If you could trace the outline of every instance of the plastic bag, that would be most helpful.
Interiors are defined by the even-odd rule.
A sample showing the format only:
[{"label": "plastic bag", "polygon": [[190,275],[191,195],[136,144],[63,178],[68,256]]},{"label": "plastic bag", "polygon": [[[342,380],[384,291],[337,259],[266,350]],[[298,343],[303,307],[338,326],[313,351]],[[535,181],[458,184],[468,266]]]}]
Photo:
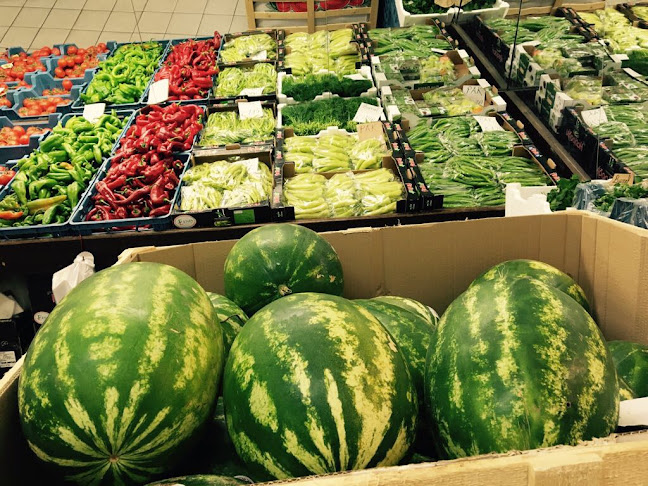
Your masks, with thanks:
[{"label": "plastic bag", "polygon": [[615,200],[611,210],[610,218],[618,221],[631,224],[634,209],[636,200],[629,198],[619,198]]},{"label": "plastic bag", "polygon": [[88,252],[82,252],[77,255],[72,264],[54,273],[52,279],[52,290],[55,301],[57,304],[76,286],[82,281],[94,274],[94,258],[92,254]]},{"label": "plastic bag", "polygon": [[594,205],[595,200],[604,195],[607,191],[608,184],[604,182],[585,182],[577,185],[574,193],[574,197],[572,203],[572,207],[582,210],[586,210],[599,212],[595,210]]},{"label": "plastic bag", "polygon": [[641,228],[648,229],[648,199],[640,199],[635,201],[634,207],[630,222],[633,225]]}]

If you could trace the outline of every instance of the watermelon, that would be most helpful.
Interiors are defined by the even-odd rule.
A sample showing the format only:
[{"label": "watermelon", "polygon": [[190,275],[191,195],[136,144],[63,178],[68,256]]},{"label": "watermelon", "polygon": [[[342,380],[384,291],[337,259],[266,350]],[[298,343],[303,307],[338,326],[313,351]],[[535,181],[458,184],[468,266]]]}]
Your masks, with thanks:
[{"label": "watermelon", "polygon": [[210,475],[190,475],[188,476],[182,476],[163,480],[148,484],[147,486],[160,486],[164,485],[183,486],[239,486],[243,484],[252,484],[250,482],[224,476]]},{"label": "watermelon", "polygon": [[221,327],[213,325],[216,316],[206,293],[191,277],[171,266],[152,263],[130,263],[103,270],[79,284],[55,308],[35,338],[25,359],[18,389],[19,412],[23,431],[30,447],[40,459],[55,466],[72,481],[83,484],[141,484],[168,471],[192,444],[213,411],[224,360]]},{"label": "watermelon", "polygon": [[271,477],[284,478],[398,464],[413,442],[417,423],[417,398],[407,367],[392,337],[368,311],[341,297],[315,293],[301,293],[282,298],[265,307],[247,322],[232,346],[224,374],[224,402],[227,427],[239,455],[246,463]]},{"label": "watermelon", "polygon": [[275,300],[292,293],[313,292],[341,295],[343,290],[343,275],[341,263],[333,247],[314,231],[294,224],[278,224],[259,227],[247,234],[236,243],[229,253],[225,262],[224,271],[225,295],[238,305],[249,315]]},{"label": "watermelon", "polygon": [[428,322],[432,327],[436,327],[440,316],[431,308],[413,299],[396,296],[379,296],[371,299],[375,301],[385,302],[413,313],[418,314]]},{"label": "watermelon", "polygon": [[515,279],[500,278],[482,281],[472,285],[450,305],[440,320],[428,351],[425,380],[425,399],[430,421],[435,425],[442,450],[451,458],[494,452],[531,449],[562,444],[575,444],[580,441],[609,435],[617,425],[619,405],[619,391],[614,363],[599,329],[588,313],[573,299],[563,292],[536,279],[519,277]]},{"label": "watermelon", "polygon": [[247,315],[233,302],[228,298],[216,293],[206,292],[216,312],[217,320],[221,325],[223,330],[223,336],[226,356],[234,340],[242,327],[248,319]]},{"label": "watermelon", "polygon": [[620,401],[635,399],[637,397],[634,392],[625,381],[621,376],[618,376],[619,388]]},{"label": "watermelon", "polygon": [[625,341],[609,341],[608,345],[614,361],[618,374],[625,382],[635,397],[639,398],[648,396],[648,346],[637,343]]},{"label": "watermelon", "polygon": [[585,294],[581,287],[568,275],[548,264],[533,260],[521,259],[502,262],[492,267],[477,278],[473,283],[476,284],[485,280],[492,280],[499,277],[514,278],[521,276],[528,276],[539,280],[550,286],[555,288],[567,294],[575,300],[590,314],[591,309]]}]

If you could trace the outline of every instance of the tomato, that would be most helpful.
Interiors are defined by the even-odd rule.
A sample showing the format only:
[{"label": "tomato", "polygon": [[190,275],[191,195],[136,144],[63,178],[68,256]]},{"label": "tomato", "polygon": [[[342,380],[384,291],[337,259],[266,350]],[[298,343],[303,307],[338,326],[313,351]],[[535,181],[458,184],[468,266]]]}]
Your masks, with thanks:
[{"label": "tomato", "polygon": [[25,135],[20,136],[19,140],[19,144],[21,145],[25,145],[29,144],[29,136],[25,134]]},{"label": "tomato", "polygon": [[35,105],[36,101],[34,98],[25,98],[23,101],[23,106],[27,108],[29,108]]},{"label": "tomato", "polygon": [[51,54],[55,56],[59,56],[61,53],[59,48],[54,47],[51,52]]},{"label": "tomato", "polygon": [[12,103],[5,97],[0,99],[0,106],[11,107],[12,105]]},{"label": "tomato", "polygon": [[63,89],[69,92],[70,91],[71,91],[73,85],[72,81],[68,79],[64,79],[62,83],[62,85]]},{"label": "tomato", "polygon": [[44,111],[49,114],[57,112],[56,111],[56,106],[48,106]]},{"label": "tomato", "polygon": [[65,76],[65,72],[64,71],[61,67],[57,67],[56,69],[55,67],[55,76],[59,78],[63,78]]},{"label": "tomato", "polygon": [[27,110],[27,116],[37,116],[41,115],[42,111],[37,108],[31,108]]},{"label": "tomato", "polygon": [[22,107],[18,109],[18,115],[22,117],[24,116],[28,116],[28,113],[29,109],[25,107]]},{"label": "tomato", "polygon": [[82,55],[76,54],[78,55],[74,56],[74,61],[76,65],[80,64],[84,62],[84,58]]},{"label": "tomato", "polygon": [[71,68],[75,66],[75,61],[74,57],[68,57],[66,61],[66,65]]},{"label": "tomato", "polygon": [[52,50],[49,46],[45,46],[41,48],[40,51],[44,53],[45,56],[47,56],[51,55],[52,51]]},{"label": "tomato", "polygon": [[104,52],[108,51],[107,46],[105,43],[98,43],[97,46],[98,50],[103,53]]},{"label": "tomato", "polygon": [[62,68],[66,67],[67,63],[66,59],[62,57],[58,59],[57,63],[58,67]]},{"label": "tomato", "polygon": [[15,171],[11,170],[5,170],[0,173],[0,185],[5,185],[9,183],[15,174]]},{"label": "tomato", "polygon": [[19,136],[24,135],[26,132],[25,128],[19,125],[17,125],[12,128],[13,132]]},{"label": "tomato", "polygon": [[67,54],[71,56],[75,55],[77,53],[78,49],[76,46],[72,45],[67,48]]}]

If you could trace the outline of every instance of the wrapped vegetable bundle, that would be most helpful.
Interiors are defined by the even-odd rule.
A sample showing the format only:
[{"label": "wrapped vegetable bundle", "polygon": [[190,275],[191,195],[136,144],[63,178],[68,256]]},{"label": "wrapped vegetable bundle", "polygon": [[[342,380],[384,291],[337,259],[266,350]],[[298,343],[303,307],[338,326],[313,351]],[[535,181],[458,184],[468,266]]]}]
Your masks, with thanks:
[{"label": "wrapped vegetable bundle", "polygon": [[249,118],[242,121],[239,117],[238,112],[234,111],[215,112],[209,116],[201,138],[197,144],[201,147],[209,147],[226,145],[236,143],[251,143],[272,140],[275,126],[275,119],[272,110],[263,108],[263,117],[259,118]]},{"label": "wrapped vegetable bundle", "polygon": [[354,73],[356,69],[356,64],[360,59],[358,46],[354,41],[352,29],[342,29],[333,31],[319,31],[312,34],[300,32],[288,35],[285,40],[285,44],[289,51],[285,58],[285,66],[291,69],[294,75],[301,76],[325,70],[341,75]]},{"label": "wrapped vegetable bundle", "polygon": [[444,38],[437,38],[441,33],[439,29],[434,25],[416,25],[405,28],[384,28],[370,29],[369,34],[373,48],[373,54],[377,56],[397,54],[404,57],[417,58],[427,58],[430,54],[430,49],[442,49],[447,50],[452,49],[452,45]]},{"label": "wrapped vegetable bundle", "polygon": [[244,89],[263,88],[262,94],[267,94],[274,93],[276,89],[277,73],[275,68],[272,64],[266,63],[259,63],[251,67],[240,68],[236,67],[231,67],[223,69],[219,75],[214,90],[215,97],[234,97],[240,95]]},{"label": "wrapped vegetable bundle", "polygon": [[300,102],[305,101],[312,101],[317,96],[325,92],[329,92],[342,97],[357,97],[372,88],[373,82],[369,79],[353,79],[349,77],[354,75],[341,75],[329,73],[321,73],[317,74],[307,74],[304,76],[288,76],[283,79],[282,88],[282,94],[295,100]]},{"label": "wrapped vegetable bundle", "polygon": [[269,200],[272,189],[272,178],[270,170],[266,165],[256,158],[252,159],[229,161],[219,161],[195,165],[185,173],[181,190],[181,203],[180,210],[185,211],[201,211],[226,207],[243,207],[261,204]]},{"label": "wrapped vegetable bundle", "polygon": [[340,133],[335,134],[325,134],[317,138],[302,136],[288,137],[285,141],[284,157],[286,162],[295,163],[295,173],[340,171],[351,170],[366,170],[379,168],[382,163],[382,157],[389,153],[384,142],[376,139],[369,139],[359,142],[356,134],[347,135]]},{"label": "wrapped vegetable bundle", "polygon": [[429,91],[423,94],[424,100],[429,107],[438,107],[444,110],[448,116],[454,116],[472,113],[479,113],[484,108],[466,96],[462,90],[458,88],[454,88],[448,89],[441,88]]},{"label": "wrapped vegetable bundle", "polygon": [[260,60],[272,59],[276,57],[276,42],[270,35],[263,33],[264,34],[245,35],[231,39],[225,43],[220,52],[220,62],[226,64],[239,62],[251,59]]},{"label": "wrapped vegetable bundle", "polygon": [[284,203],[294,207],[296,219],[334,218],[360,216],[372,216],[396,212],[397,202],[403,198],[403,185],[395,176],[391,170],[385,168],[355,174],[351,172],[339,173],[328,179],[318,174],[300,174],[287,180],[284,185]]}]

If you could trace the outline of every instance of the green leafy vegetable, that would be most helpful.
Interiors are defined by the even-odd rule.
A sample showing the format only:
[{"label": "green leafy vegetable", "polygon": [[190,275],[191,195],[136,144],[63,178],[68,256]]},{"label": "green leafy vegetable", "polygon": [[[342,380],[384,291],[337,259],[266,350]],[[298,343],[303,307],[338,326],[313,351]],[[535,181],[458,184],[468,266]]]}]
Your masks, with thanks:
[{"label": "green leafy vegetable", "polygon": [[283,125],[293,127],[295,135],[315,135],[329,127],[333,126],[355,132],[356,124],[353,120],[359,107],[363,103],[378,105],[378,100],[374,98],[332,98],[330,99],[314,101],[287,106],[282,109]]},{"label": "green leafy vegetable", "polygon": [[325,92],[329,92],[344,97],[356,97],[370,89],[373,85],[372,81],[365,79],[361,80],[357,79],[351,79],[344,76],[327,73],[320,74],[308,74],[304,76],[287,76],[283,79],[282,86],[282,93],[287,96],[292,98],[296,101],[311,101],[317,96]]},{"label": "green leafy vegetable", "polygon": [[576,187],[580,182],[580,179],[575,174],[570,179],[562,178],[557,181],[557,188],[547,194],[547,200],[550,204],[551,211],[565,210],[567,207],[571,207]]}]

